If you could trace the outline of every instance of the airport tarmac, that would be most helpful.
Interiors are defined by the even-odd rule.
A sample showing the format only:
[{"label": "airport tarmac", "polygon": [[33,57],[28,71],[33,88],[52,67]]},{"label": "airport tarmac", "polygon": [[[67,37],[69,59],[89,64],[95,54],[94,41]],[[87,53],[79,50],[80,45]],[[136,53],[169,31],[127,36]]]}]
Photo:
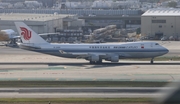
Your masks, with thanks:
[{"label": "airport tarmac", "polygon": [[[2,46],[0,48],[0,80],[35,80],[70,81],[124,81],[178,81],[180,78],[180,62],[176,61],[155,61],[154,65],[147,61],[134,61],[120,60],[119,63],[104,62],[104,64],[100,65],[92,65],[87,61],[83,59],[72,59],[64,58],[53,56],[43,54],[24,50],[17,48],[13,48]],[[159,43],[162,44],[170,50],[169,56],[173,56],[175,57],[179,56],[180,52],[176,47],[179,42],[173,41],[175,42],[167,42],[169,41],[164,42],[160,41]]]}]

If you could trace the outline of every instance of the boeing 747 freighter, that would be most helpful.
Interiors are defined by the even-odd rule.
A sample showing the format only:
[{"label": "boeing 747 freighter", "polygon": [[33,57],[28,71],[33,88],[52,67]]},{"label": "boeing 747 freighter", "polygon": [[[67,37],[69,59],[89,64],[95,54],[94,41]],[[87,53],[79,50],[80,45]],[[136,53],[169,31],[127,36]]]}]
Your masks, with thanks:
[{"label": "boeing 747 freighter", "polygon": [[121,59],[128,58],[151,58],[151,62],[152,64],[155,57],[163,55],[169,52],[166,48],[162,46],[155,42],[138,42],[120,43],[112,44],[112,43],[92,44],[65,44],[49,43],[43,39],[29,27],[24,23],[22,22],[15,22],[15,24],[20,35],[22,42],[23,43],[18,43],[18,44],[20,48],[28,50],[42,53],[61,57],[70,58],[82,58],[88,60],[91,64],[102,63],[102,59],[103,60],[114,62],[118,62],[120,58]]}]

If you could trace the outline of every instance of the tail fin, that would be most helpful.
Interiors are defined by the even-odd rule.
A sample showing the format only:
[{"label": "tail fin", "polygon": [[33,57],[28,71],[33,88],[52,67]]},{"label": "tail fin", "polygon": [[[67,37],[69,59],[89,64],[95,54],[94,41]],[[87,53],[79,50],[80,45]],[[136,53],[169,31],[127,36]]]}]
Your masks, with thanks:
[{"label": "tail fin", "polygon": [[15,22],[15,25],[17,29],[19,34],[20,34],[21,39],[23,43],[49,43],[46,41],[35,32],[29,27],[24,23],[22,22]]}]

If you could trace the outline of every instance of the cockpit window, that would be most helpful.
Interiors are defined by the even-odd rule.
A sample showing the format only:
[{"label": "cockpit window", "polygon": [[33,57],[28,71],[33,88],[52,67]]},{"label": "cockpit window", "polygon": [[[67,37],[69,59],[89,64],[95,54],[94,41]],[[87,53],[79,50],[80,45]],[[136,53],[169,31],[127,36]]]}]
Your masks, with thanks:
[{"label": "cockpit window", "polygon": [[157,43],[155,43],[155,45],[160,45]]}]

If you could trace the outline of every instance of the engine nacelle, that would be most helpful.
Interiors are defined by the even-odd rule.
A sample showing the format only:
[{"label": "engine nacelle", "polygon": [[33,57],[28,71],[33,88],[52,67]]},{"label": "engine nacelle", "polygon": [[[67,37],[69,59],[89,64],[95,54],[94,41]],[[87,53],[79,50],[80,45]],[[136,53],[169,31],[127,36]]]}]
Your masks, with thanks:
[{"label": "engine nacelle", "polygon": [[93,55],[90,57],[91,62],[92,61],[99,61],[99,56]]},{"label": "engine nacelle", "polygon": [[115,55],[110,57],[104,60],[114,62],[119,62],[119,56],[117,55]]},{"label": "engine nacelle", "polygon": [[111,56],[111,62],[119,62],[119,56]]}]

